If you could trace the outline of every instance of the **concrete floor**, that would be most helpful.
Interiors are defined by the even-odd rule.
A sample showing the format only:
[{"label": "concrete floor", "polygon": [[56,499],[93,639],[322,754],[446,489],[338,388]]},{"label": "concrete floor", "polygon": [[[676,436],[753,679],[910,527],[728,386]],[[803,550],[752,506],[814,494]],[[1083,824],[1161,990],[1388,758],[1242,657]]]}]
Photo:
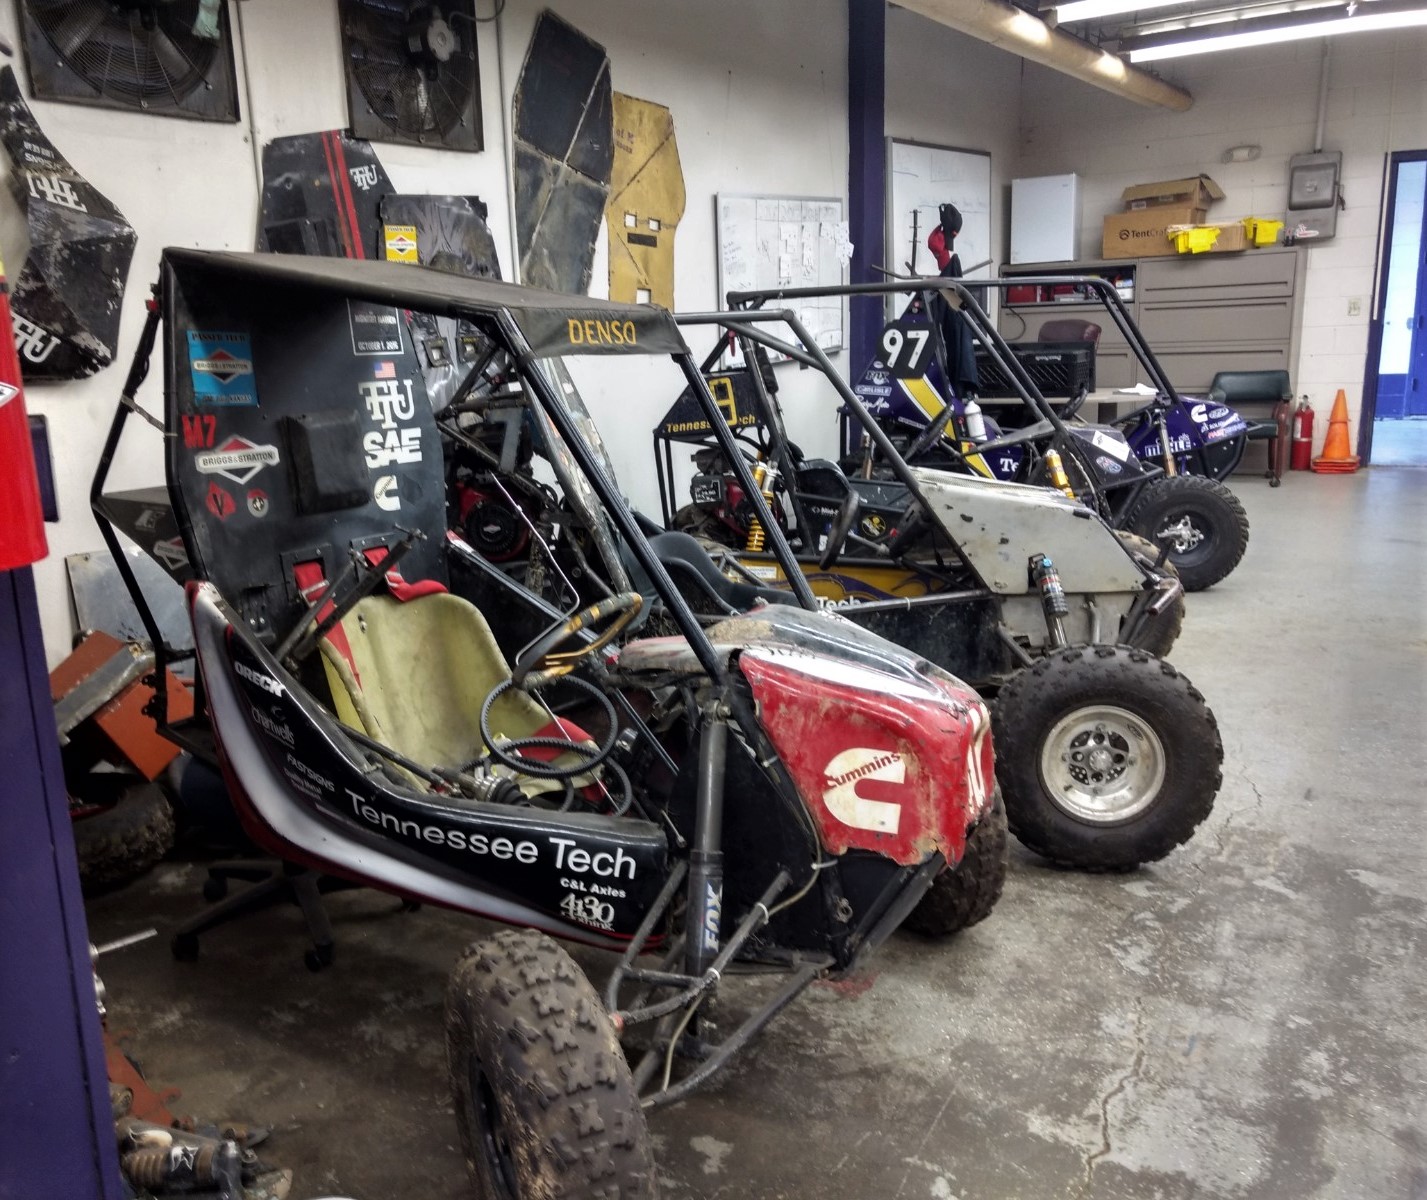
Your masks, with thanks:
[{"label": "concrete floor", "polygon": [[[1017,850],[1004,900],[990,920],[945,946],[897,935],[861,980],[811,989],[713,1088],[652,1120],[665,1196],[971,1200],[1149,1200],[1427,1197],[1427,827],[1421,794],[1427,682],[1427,472],[1378,469],[1351,477],[1291,475],[1276,492],[1255,476],[1235,483],[1254,523],[1251,547],[1239,571],[1212,592],[1194,596],[1175,658],[1213,705],[1225,735],[1225,784],[1211,819],[1189,846],[1137,875],[1092,877],[1051,869]],[[465,1196],[444,1074],[439,1013],[446,969],[477,923],[434,911],[400,915],[391,900],[361,891],[334,899],[339,962],[317,977],[301,967],[297,913],[284,910],[208,937],[199,963],[175,964],[157,939],[103,960],[112,1020],[155,1081],[184,1088],[180,1109],[276,1124],[266,1157],[297,1170],[294,1198],[339,1193],[368,1200]],[[92,905],[92,934],[101,941],[153,922],[168,927],[197,902],[198,868],[166,865],[144,882]]]},{"label": "concrete floor", "polygon": [[1372,454],[1373,464],[1379,466],[1401,466],[1422,467],[1427,466],[1427,417],[1374,420]]}]

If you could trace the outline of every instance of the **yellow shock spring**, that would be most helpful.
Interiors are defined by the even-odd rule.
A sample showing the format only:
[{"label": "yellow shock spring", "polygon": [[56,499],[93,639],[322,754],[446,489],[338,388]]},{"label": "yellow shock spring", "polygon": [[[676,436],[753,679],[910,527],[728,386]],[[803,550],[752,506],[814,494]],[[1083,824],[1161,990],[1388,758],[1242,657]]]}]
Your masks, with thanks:
[{"label": "yellow shock spring", "polygon": [[1052,481],[1056,487],[1073,500],[1077,499],[1064,469],[1060,454],[1054,450],[1048,450],[1045,455],[1045,462]]},{"label": "yellow shock spring", "polygon": [[[759,553],[764,549],[766,534],[757,516],[751,517],[745,550],[749,553]],[[771,487],[764,487],[768,476],[768,471],[766,463],[758,463],[755,467],[753,475],[755,482],[771,509],[773,498]]]}]

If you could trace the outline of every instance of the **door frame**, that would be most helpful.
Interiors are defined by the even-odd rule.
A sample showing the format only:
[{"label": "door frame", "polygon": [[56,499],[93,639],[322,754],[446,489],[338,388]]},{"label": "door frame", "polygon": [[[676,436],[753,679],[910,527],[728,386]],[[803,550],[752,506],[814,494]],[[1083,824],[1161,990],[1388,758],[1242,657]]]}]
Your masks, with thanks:
[{"label": "door frame", "polygon": [[1390,265],[1399,164],[1427,160],[1427,149],[1390,152],[1386,157],[1384,168],[1383,206],[1381,210],[1374,289],[1370,314],[1368,345],[1364,368],[1363,401],[1359,426],[1357,453],[1365,465],[1370,463],[1378,387],[1378,371],[1383,335],[1383,310],[1386,300],[1387,278]]}]

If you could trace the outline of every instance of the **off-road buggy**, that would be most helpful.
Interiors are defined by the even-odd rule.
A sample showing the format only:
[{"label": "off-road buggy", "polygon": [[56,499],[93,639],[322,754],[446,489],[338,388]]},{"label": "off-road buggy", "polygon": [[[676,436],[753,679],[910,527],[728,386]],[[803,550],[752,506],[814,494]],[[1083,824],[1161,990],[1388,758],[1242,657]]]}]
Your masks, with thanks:
[{"label": "off-road buggy", "polygon": [[[1187,591],[1199,591],[1223,580],[1242,559],[1250,529],[1241,503],[1221,481],[1223,469],[1236,463],[1251,432],[1248,423],[1227,405],[1179,397],[1111,282],[1097,277],[1021,277],[977,280],[970,287],[945,279],[902,282],[912,295],[901,315],[882,330],[877,354],[855,382],[855,390],[911,463],[1025,483],[1065,485],[1114,526],[1163,546]],[[976,297],[981,291],[1042,286],[1073,289],[1080,298],[1098,301],[1154,383],[1155,397],[1112,425],[1087,424],[1078,414],[1094,386],[1096,345],[1091,340],[1005,344]],[[961,328],[971,344],[975,370],[962,368],[948,333]],[[801,292],[740,295],[740,306],[795,299]],[[980,399],[986,414],[969,417],[968,405]],[[1054,451],[1067,475],[1057,480]]]},{"label": "off-road buggy", "polygon": [[[658,1191],[643,1109],[687,1096],[814,979],[847,973],[903,921],[946,933],[987,915],[1004,871],[1004,815],[995,798],[988,712],[976,694],[944,671],[843,620],[785,605],[764,605],[705,627],[690,611],[573,415],[562,358],[575,353],[669,356],[711,419],[718,412],[672,319],[661,310],[561,296],[399,264],[171,249],[93,485],[94,510],[156,647],[155,708],[170,736],[220,763],[232,800],[252,840],[289,863],[519,926],[470,946],[451,977],[446,1012],[448,1058],[461,1139],[480,1196],[650,1197]],[[509,663],[480,609],[448,589],[448,550],[501,590],[491,611],[543,600],[446,530],[444,459],[407,320],[410,311],[469,323],[471,374],[499,382],[490,404],[522,395],[526,412],[558,437],[566,490],[600,506],[628,559],[651,584],[676,635],[617,643],[646,600],[627,589],[555,619]],[[121,529],[188,585],[202,723],[168,724],[164,665],[173,660],[119,544]],[[103,490],[161,326],[165,486],[126,496]],[[745,968],[782,975],[773,993],[722,1031],[708,1019],[725,976]],[[612,951],[618,958],[602,997],[548,933]],[[793,556],[775,532],[771,542],[792,570]]]},{"label": "off-road buggy", "polygon": [[[749,585],[812,588],[821,603],[950,670],[994,698],[998,775],[1012,829],[1028,847],[1054,860],[1095,869],[1127,868],[1162,857],[1188,838],[1209,812],[1221,782],[1222,748],[1215,721],[1197,689],[1158,655],[1172,643],[1182,616],[1182,588],[1147,545],[1111,530],[1094,509],[1056,490],[913,466],[790,311],[752,310],[681,316],[680,323],[718,328],[718,345],[703,364],[724,415],[716,424],[702,418],[687,391],[668,412],[655,441],[665,522],[689,534],[724,544],[724,569]],[[776,351],[822,374],[830,407],[839,403],[865,439],[867,472],[803,456],[787,434],[760,348]],[[678,504],[674,446],[696,445],[691,504]],[[792,576],[762,542],[771,535],[764,509],[797,548],[798,572]],[[713,369],[731,340],[745,365],[734,370]],[[738,456],[754,466],[758,482],[752,492],[736,471]],[[1083,443],[1050,414],[1069,456]],[[881,294],[898,285],[870,285],[848,291]],[[740,440],[739,456],[725,448],[730,431]]]}]

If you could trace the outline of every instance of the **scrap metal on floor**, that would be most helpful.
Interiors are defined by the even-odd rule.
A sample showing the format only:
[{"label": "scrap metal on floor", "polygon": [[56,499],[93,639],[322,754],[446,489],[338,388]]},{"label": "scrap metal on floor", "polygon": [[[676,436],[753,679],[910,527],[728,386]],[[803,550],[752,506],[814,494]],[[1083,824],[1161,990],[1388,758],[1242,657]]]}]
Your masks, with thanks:
[{"label": "scrap metal on floor", "polygon": [[[1420,780],[1427,700],[1427,472],[1376,469],[1340,478],[1290,474],[1276,491],[1256,477],[1232,481],[1256,528],[1253,547],[1231,579],[1194,597],[1174,658],[1213,703],[1225,737],[1225,788],[1199,836],[1162,862],[1130,874],[1089,875],[1053,869],[1016,847],[1004,899],[990,919],[944,945],[899,933],[865,975],[810,991],[708,1090],[651,1118],[664,1195],[673,1198],[753,1197],[1138,1200],[1294,1200],[1427,1195],[1427,923],[1427,844]],[[296,1172],[293,1194],[456,1199],[469,1195],[446,1080],[441,1010],[447,975],[460,947],[484,931],[478,922],[362,890],[328,898],[338,945],[336,965],[316,975],[301,966],[304,931],[297,908],[277,909],[207,935],[197,963],[174,962],[161,938],[106,958],[111,1031],[133,1030],[125,1044],[153,1078],[184,1083],[183,1107],[273,1125],[272,1154]],[[102,942],[148,923],[173,928],[201,905],[202,866],[165,863],[143,881],[90,904],[91,936]],[[759,988],[755,979],[729,988],[728,1006]],[[608,964],[594,953],[578,956],[598,981]]]}]

